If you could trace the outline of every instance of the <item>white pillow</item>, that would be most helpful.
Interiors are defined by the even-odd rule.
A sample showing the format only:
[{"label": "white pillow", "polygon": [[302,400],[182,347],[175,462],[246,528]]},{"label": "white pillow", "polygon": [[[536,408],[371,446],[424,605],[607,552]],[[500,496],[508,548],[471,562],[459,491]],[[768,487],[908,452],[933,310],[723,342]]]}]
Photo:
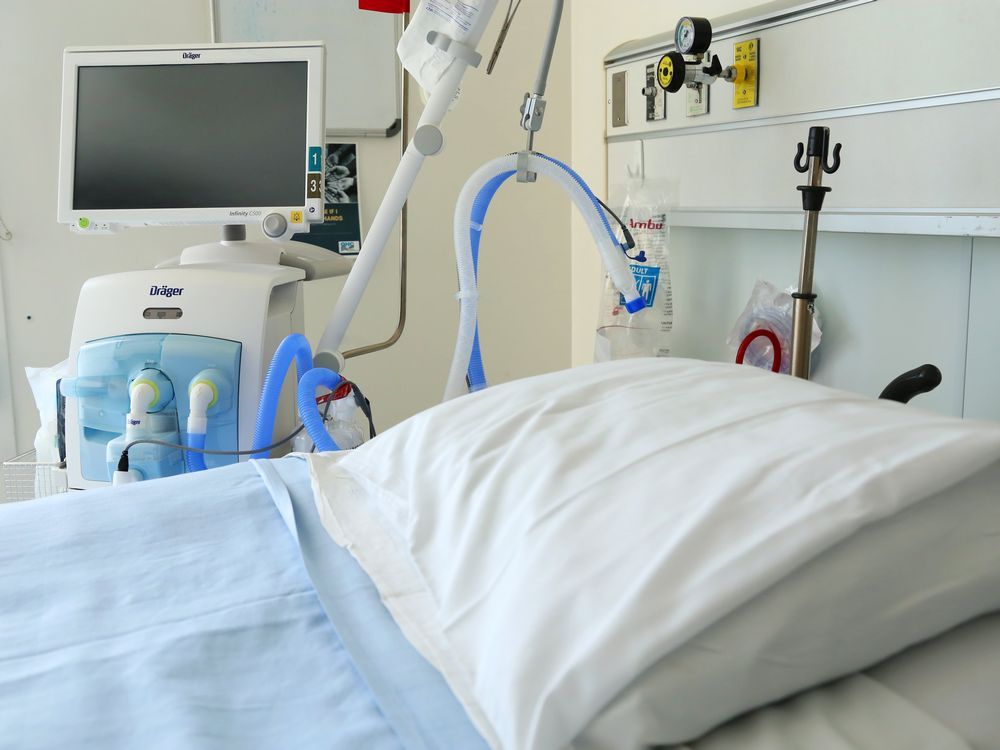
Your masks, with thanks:
[{"label": "white pillow", "polygon": [[[319,511],[330,534],[358,558],[409,640],[441,671],[491,747],[514,749],[567,747],[598,716],[659,664],[685,665],[697,639],[817,557],[865,529],[949,488],[1000,459],[1000,424],[968,423],[744,367],[661,358],[615,362],[519,381],[449,402],[405,422],[355,452],[311,458]],[[658,684],[665,712],[683,694],[685,712],[659,741],[680,743],[775,697],[775,685],[736,674],[745,689],[718,704],[713,700],[719,681],[696,681],[677,668]],[[883,622],[878,643],[895,651],[1000,605],[1000,586],[951,599],[949,612],[900,629],[891,616]],[[785,694],[883,658],[851,637],[855,621],[871,631],[867,596],[843,625],[842,664],[817,663],[790,673],[780,688]],[[879,609],[899,593],[921,590],[919,577],[954,552],[948,544],[920,550],[914,576],[880,592]],[[877,538],[863,549],[872,570],[885,563]],[[771,618],[795,644],[794,623]],[[823,599],[825,592],[798,584],[797,589]],[[785,659],[778,641],[769,658]]]}]

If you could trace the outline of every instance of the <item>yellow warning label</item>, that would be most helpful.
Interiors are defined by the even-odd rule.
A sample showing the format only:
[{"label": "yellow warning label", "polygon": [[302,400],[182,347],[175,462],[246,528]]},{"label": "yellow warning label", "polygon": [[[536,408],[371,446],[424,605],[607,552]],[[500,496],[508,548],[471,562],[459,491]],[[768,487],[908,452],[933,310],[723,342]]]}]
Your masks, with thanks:
[{"label": "yellow warning label", "polygon": [[758,68],[760,41],[759,37],[734,43],[734,65],[741,73],[734,84],[734,94],[733,105],[734,109],[750,108],[758,105],[758,95],[759,89]]},{"label": "yellow warning label", "polygon": [[291,223],[295,224],[299,224],[303,223],[303,211],[299,210],[295,210],[290,212],[290,217]]}]

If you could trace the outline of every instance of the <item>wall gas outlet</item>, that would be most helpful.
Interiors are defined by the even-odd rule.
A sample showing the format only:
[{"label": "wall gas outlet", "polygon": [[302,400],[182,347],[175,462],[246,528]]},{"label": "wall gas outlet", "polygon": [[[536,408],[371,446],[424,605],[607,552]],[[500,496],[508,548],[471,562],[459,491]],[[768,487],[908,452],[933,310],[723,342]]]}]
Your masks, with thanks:
[{"label": "wall gas outlet", "polygon": [[754,38],[734,43],[734,61],[733,68],[735,72],[733,100],[733,109],[751,108],[759,105],[759,64],[760,38]]}]

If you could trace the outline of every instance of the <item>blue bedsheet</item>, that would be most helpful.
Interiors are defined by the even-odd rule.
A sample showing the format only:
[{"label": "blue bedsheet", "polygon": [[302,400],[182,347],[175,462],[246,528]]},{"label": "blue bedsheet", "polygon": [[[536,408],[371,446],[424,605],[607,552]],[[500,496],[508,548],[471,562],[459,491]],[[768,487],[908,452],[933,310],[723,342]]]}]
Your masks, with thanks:
[{"label": "blue bedsheet", "polygon": [[313,505],[306,464],[296,458],[242,465],[177,478],[0,507],[0,748],[348,748],[355,750],[486,747],[438,673],[406,642],[356,562],[325,535]]}]

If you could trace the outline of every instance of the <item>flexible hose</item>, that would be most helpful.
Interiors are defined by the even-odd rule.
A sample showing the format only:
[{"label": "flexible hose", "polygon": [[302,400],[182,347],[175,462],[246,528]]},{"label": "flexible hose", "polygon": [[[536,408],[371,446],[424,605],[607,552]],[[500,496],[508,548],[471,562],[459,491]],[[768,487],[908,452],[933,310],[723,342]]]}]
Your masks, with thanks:
[{"label": "flexible hose", "polygon": [[[516,170],[509,170],[500,173],[490,180],[480,191],[476,196],[471,213],[470,238],[472,257],[473,273],[478,285],[478,259],[482,236],[483,227],[491,202],[502,185],[510,178],[516,174]],[[470,393],[487,388],[487,384],[479,342],[479,329],[477,320],[475,331],[472,350],[467,370],[467,382]]]},{"label": "flexible hose", "polygon": [[306,373],[299,381],[297,395],[299,415],[317,451],[336,451],[340,449],[326,430],[323,419],[316,402],[316,389],[321,386],[333,391],[342,381],[341,376],[326,368],[315,368]]},{"label": "flexible hose", "polygon": [[[204,454],[191,451],[185,451],[185,463],[188,472],[196,472],[206,470]],[[202,450],[205,448],[207,435],[203,434],[194,433],[187,436],[186,447],[197,450]]]},{"label": "flexible hose", "polygon": [[[463,189],[456,207],[454,236],[459,287],[460,312],[458,337],[445,392],[445,401],[468,392],[467,378],[476,346],[478,285],[477,281],[478,245],[489,202],[499,188],[517,169],[518,155],[512,154],[488,163],[474,173]],[[539,154],[529,153],[527,160],[528,170],[553,180],[568,193],[587,223],[611,279],[626,301],[626,307],[631,314],[646,306],[636,288],[635,280],[621,246],[597,198],[578,174],[561,162]],[[481,368],[481,359],[476,366]]]},{"label": "flexible hose", "polygon": [[[308,342],[302,334],[294,333],[285,338],[279,346],[273,357],[264,381],[256,422],[253,443],[254,448],[268,446],[272,441],[275,422],[280,395],[284,381],[293,361],[295,362],[297,378],[299,382],[312,367],[312,353]],[[269,451],[261,449],[253,454],[252,458],[263,459],[268,457]]]}]

